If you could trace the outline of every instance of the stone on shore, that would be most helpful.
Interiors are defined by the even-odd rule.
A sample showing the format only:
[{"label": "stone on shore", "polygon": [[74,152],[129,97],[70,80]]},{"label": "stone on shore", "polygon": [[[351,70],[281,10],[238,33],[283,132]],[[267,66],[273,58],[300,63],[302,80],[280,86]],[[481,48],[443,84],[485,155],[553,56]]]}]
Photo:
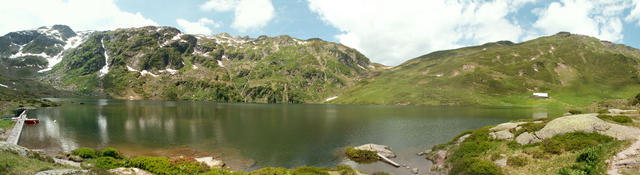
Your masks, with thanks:
[{"label": "stone on shore", "polygon": [[24,147],[6,142],[0,142],[0,151],[6,151],[18,154],[19,155],[26,158],[28,157],[29,149],[28,149]]},{"label": "stone on shore", "polygon": [[418,168],[415,168],[411,169],[411,172],[414,174],[418,174]]},{"label": "stone on shore", "polygon": [[370,144],[367,144],[356,147],[354,148],[358,150],[363,150],[372,151],[377,153],[385,157],[390,158],[395,158],[396,156],[390,149],[389,147],[384,145]]},{"label": "stone on shore", "polygon": [[65,169],[64,169],[58,169],[54,170],[48,170],[39,172],[34,175],[83,175],[88,173],[88,171],[86,170]]},{"label": "stone on shore", "polygon": [[530,144],[539,142],[543,141],[534,135],[528,132],[525,132],[516,137],[516,142],[520,145]]},{"label": "stone on shore", "polygon": [[121,168],[117,168],[109,170],[110,173],[118,175],[152,175],[152,174],[146,171],[136,168],[131,168],[119,167]]},{"label": "stone on shore", "polygon": [[583,114],[579,115],[567,116],[555,119],[551,121],[544,127],[539,131],[535,132],[536,136],[541,139],[548,139],[556,135],[574,132],[585,132],[590,133],[597,132],[601,134],[613,137],[619,140],[624,140],[635,139],[640,133],[640,129],[632,127],[617,124],[609,123],[605,121],[598,118],[596,114]]},{"label": "stone on shore", "polygon": [[493,132],[489,133],[489,136],[494,139],[508,140],[512,140],[514,138],[514,134],[513,134],[507,130],[500,130],[502,131]]},{"label": "stone on shore", "polygon": [[199,162],[203,163],[210,167],[211,168],[220,168],[224,166],[226,164],[221,160],[213,159],[213,157],[202,157],[200,158],[195,158],[196,161]]},{"label": "stone on shore", "polygon": [[516,128],[518,125],[526,123],[527,122],[516,122],[514,123],[510,122],[506,122],[508,123],[503,123],[496,126],[490,129],[492,131],[496,131],[509,130],[513,128]]}]

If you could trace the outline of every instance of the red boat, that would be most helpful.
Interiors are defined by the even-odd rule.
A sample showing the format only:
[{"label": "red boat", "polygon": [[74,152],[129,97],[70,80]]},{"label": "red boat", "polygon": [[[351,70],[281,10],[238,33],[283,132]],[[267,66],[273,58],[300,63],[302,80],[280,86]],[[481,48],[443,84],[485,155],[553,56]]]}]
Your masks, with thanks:
[{"label": "red boat", "polygon": [[25,119],[25,124],[35,124],[39,123],[39,120],[37,119]]}]

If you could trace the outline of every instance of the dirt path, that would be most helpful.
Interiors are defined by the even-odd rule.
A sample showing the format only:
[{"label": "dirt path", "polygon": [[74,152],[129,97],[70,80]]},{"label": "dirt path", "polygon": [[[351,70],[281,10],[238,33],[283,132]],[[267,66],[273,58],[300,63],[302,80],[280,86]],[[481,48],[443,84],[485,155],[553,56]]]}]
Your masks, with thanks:
[{"label": "dirt path", "polygon": [[618,153],[610,159],[609,167],[607,173],[611,175],[620,175],[619,170],[624,169],[631,167],[635,167],[635,168],[639,167],[640,163],[640,137],[634,142],[631,146],[624,150]]}]

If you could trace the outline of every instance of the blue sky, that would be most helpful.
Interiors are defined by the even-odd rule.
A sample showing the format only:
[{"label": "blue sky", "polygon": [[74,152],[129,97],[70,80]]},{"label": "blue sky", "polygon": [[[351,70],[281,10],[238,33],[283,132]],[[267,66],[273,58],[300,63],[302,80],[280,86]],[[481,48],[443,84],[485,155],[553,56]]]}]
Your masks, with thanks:
[{"label": "blue sky", "polygon": [[640,48],[640,0],[472,0],[466,1],[450,0],[434,1],[412,0],[215,0],[190,0],[186,1],[164,0],[22,0],[13,2],[0,8],[0,18],[3,22],[0,26],[0,35],[12,31],[35,28],[39,26],[58,24],[67,24],[75,30],[112,30],[118,28],[152,25],[173,26],[186,33],[213,34],[225,32],[232,35],[256,37],[262,35],[274,36],[287,35],[302,39],[317,38],[340,43],[357,49],[373,61],[387,65],[397,65],[407,60],[430,52],[486,43],[501,40],[508,40],[519,42],[563,31],[587,35]]}]

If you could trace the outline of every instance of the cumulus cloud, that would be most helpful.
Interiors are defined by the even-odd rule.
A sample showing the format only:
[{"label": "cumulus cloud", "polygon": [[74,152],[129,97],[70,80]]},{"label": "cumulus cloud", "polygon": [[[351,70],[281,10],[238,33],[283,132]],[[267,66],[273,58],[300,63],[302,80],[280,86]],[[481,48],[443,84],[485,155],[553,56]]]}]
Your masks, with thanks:
[{"label": "cumulus cloud", "polygon": [[211,34],[211,30],[207,25],[213,26],[213,27],[217,28],[221,25],[208,18],[201,18],[197,21],[193,22],[180,18],[176,20],[177,24],[183,29],[185,33],[194,34],[207,34],[205,35]]},{"label": "cumulus cloud", "polygon": [[317,14],[326,22],[343,31],[335,37],[345,45],[358,49],[374,61],[388,65],[397,65],[409,59],[434,51],[459,47],[463,45],[476,44],[501,40],[507,40],[518,41],[524,32],[518,23],[507,19],[507,15],[513,13],[521,6],[527,3],[535,2],[535,0],[499,0],[487,2],[483,1],[424,1],[402,0],[395,1],[375,0],[308,0],[310,9]]},{"label": "cumulus cloud", "polygon": [[234,8],[237,4],[237,0],[209,0],[200,6],[201,9],[204,10],[227,11],[228,11]]},{"label": "cumulus cloud", "polygon": [[640,26],[640,0],[633,0],[633,7],[630,13],[625,19],[627,21],[632,22],[637,21],[637,25]]},{"label": "cumulus cloud", "polygon": [[560,2],[552,2],[547,8],[535,10],[539,17],[533,25],[536,29],[540,30],[543,35],[547,35],[563,31],[593,36],[601,39],[613,41],[622,41],[623,37],[622,31],[623,27],[622,22],[622,14],[624,10],[630,7],[629,1],[624,0],[606,0],[598,1],[576,0],[563,0]]},{"label": "cumulus cloud", "polygon": [[206,10],[212,10],[222,12],[233,10],[234,12],[234,20],[231,27],[242,32],[252,29],[257,29],[263,27],[270,21],[274,18],[275,14],[274,8],[272,4],[271,0],[209,0],[200,6],[201,9]]},{"label": "cumulus cloud", "polygon": [[0,24],[0,34],[4,34],[9,32],[35,28],[46,25],[63,24],[68,25],[75,30],[110,30],[118,28],[134,27],[138,27],[158,24],[152,20],[145,17],[139,13],[133,13],[122,11],[116,6],[112,0],[20,0],[18,1],[6,1],[0,8],[0,19],[2,19],[2,24]]}]

